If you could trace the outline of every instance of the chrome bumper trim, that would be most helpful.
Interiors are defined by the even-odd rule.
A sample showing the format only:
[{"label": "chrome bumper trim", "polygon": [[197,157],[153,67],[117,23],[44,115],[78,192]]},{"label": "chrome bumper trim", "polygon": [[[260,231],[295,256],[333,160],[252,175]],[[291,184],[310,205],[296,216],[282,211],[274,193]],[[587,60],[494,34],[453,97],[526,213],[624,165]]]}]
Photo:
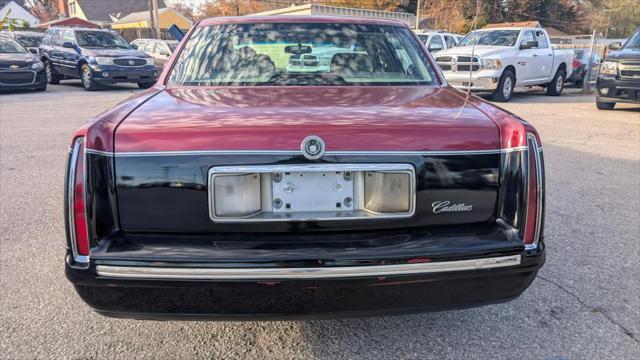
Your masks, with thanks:
[{"label": "chrome bumper trim", "polygon": [[267,280],[318,279],[397,276],[446,272],[498,268],[521,265],[521,255],[506,256],[476,259],[394,265],[356,266],[317,268],[176,268],[97,265],[96,270],[97,275],[101,277],[131,279],[178,280]]}]

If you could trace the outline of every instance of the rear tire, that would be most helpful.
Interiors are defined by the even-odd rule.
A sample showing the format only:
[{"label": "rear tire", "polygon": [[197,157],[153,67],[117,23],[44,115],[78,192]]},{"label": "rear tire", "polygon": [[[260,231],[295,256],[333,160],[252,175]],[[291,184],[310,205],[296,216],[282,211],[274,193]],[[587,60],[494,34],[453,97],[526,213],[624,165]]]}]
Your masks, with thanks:
[{"label": "rear tire", "polygon": [[59,84],[61,77],[55,70],[51,64],[49,60],[45,60],[44,63],[47,78],[47,82],[50,84],[55,85]]},{"label": "rear tire", "polygon": [[505,70],[500,78],[497,89],[493,92],[492,98],[494,101],[503,102],[508,102],[511,98],[513,94],[515,83],[515,76],[512,70],[508,69]]},{"label": "rear tire", "polygon": [[91,69],[88,64],[83,64],[81,70],[81,81],[83,86],[85,90],[90,91],[94,91],[100,89],[99,84],[97,84],[93,77],[93,74]]},{"label": "rear tire", "polygon": [[136,84],[142,89],[147,89],[153,86],[154,84],[155,83],[139,82]]},{"label": "rear tire", "polygon": [[597,109],[602,110],[613,110],[615,106],[616,103],[614,102],[604,102],[596,101],[596,103]]},{"label": "rear tire", "polygon": [[565,73],[563,69],[558,69],[553,79],[547,86],[547,95],[552,96],[560,96],[562,92],[564,87],[565,77]]}]

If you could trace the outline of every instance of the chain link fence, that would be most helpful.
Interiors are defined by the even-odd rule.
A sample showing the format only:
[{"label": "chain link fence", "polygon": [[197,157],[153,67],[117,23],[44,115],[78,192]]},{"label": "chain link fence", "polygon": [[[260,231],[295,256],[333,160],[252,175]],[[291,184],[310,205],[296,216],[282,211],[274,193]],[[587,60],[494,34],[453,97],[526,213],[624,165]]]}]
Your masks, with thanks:
[{"label": "chain link fence", "polygon": [[[616,41],[624,42],[626,39],[605,39],[602,33],[596,32],[586,35],[550,36],[550,40],[554,48],[572,50],[574,54],[575,59],[579,61],[580,65],[574,61],[574,73],[569,80],[575,85],[583,88],[585,92],[592,92],[595,87],[595,85],[601,61],[605,57],[608,50],[608,45]],[[590,68],[586,65],[591,63]]]}]

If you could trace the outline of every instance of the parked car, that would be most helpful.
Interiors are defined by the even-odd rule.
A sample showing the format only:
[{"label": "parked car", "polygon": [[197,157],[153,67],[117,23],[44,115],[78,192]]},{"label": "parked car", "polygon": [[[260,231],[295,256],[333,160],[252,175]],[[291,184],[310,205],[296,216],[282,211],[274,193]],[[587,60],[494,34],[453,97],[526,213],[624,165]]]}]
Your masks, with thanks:
[{"label": "parked car", "polygon": [[4,33],[0,33],[0,90],[30,89],[40,91],[46,90],[47,84],[43,64],[37,57],[20,44],[11,36]]},{"label": "parked car", "polygon": [[416,34],[419,38],[432,54],[435,54],[442,50],[449,49],[455,46],[463,37],[463,36],[456,34],[447,32],[439,31],[423,31]]},{"label": "parked car", "polygon": [[570,77],[567,78],[567,82],[569,82],[576,87],[582,87],[584,79],[586,75],[588,66],[586,65],[591,61],[591,68],[590,73],[592,76],[596,76],[598,72],[598,68],[601,62],[601,58],[598,54],[594,53],[592,58],[590,51],[583,49],[574,50],[574,59],[572,65],[573,70]]},{"label": "parked car", "polygon": [[44,34],[40,32],[30,31],[2,31],[12,37],[28,50],[34,54],[39,55],[39,46],[43,38]]},{"label": "parked car", "polygon": [[78,78],[82,80],[82,84],[85,89],[91,91],[99,89],[103,84],[126,83],[137,83],[140,88],[149,88],[154,84],[157,78],[158,72],[153,60],[149,55],[134,49],[116,32],[109,30],[86,28],[50,28],[46,32],[40,47],[41,56],[46,68],[49,84],[58,84],[61,80],[71,78]]},{"label": "parked car", "polygon": [[[67,240],[66,274],[82,299],[103,315],[147,319],[318,317],[428,311],[497,303],[516,298],[530,285],[545,260],[544,227],[544,169],[539,135],[529,123],[478,98],[467,98],[448,84],[407,25],[391,20],[312,16],[250,16],[206,18],[195,25],[154,88],[131,97],[74,132],[70,146],[65,201]],[[359,53],[334,53],[329,70],[287,71],[290,56],[312,53],[315,46],[326,46],[329,38],[342,48],[358,48]]]},{"label": "parked car", "polygon": [[165,64],[178,45],[178,41],[172,40],[144,39],[135,39],[131,44],[136,46],[138,50],[145,52],[153,58],[159,72],[163,70]]},{"label": "parked car", "polygon": [[603,110],[612,110],[617,102],[640,104],[640,27],[623,45],[619,42],[610,44],[608,49],[613,50],[607,54],[601,66],[596,85],[597,93],[596,104],[598,109]]},{"label": "parked car", "polygon": [[492,92],[494,101],[510,101],[516,86],[546,86],[548,96],[558,96],[562,93],[564,82],[572,73],[573,52],[569,50],[558,50],[551,47],[545,30],[540,28],[518,27],[479,29],[470,33],[454,48],[443,51],[437,54],[436,60],[450,84],[460,89]]}]

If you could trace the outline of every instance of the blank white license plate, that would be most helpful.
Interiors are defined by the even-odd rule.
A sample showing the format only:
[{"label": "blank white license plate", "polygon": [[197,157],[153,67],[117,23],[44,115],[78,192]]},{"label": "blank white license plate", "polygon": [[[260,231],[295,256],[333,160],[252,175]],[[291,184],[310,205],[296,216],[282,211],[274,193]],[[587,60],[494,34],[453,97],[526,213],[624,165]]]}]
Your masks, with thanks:
[{"label": "blank white license plate", "polygon": [[332,211],[353,210],[354,204],[354,184],[355,172],[349,171],[330,171],[324,172],[315,171],[311,172],[289,172],[273,173],[271,177],[272,199],[272,212],[281,213],[307,211]]}]

